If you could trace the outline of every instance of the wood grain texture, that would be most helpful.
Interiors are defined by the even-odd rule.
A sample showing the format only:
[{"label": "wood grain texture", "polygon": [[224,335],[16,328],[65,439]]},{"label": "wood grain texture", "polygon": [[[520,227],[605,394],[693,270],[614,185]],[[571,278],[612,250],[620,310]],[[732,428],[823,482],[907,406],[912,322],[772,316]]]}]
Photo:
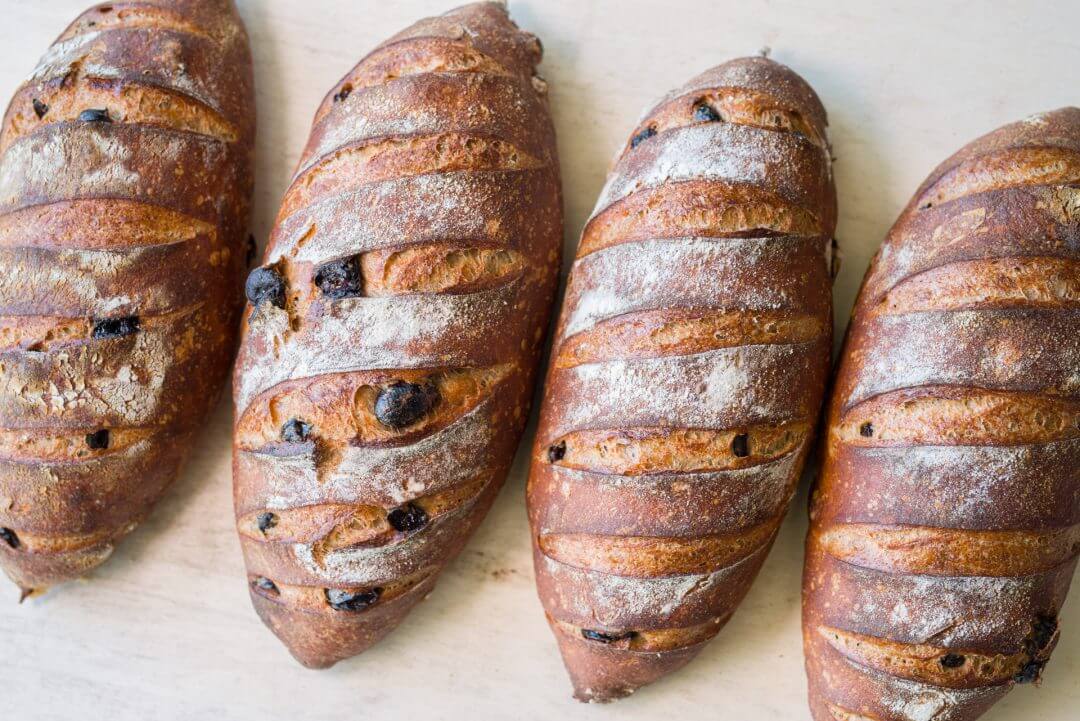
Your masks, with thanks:
[{"label": "wood grain texture", "polygon": [[[73,705],[87,718],[248,721],[283,717],[315,721],[363,712],[378,720],[410,718],[421,705],[433,721],[496,718],[517,721],[637,721],[728,716],[749,721],[807,721],[798,596],[806,524],[805,487],[801,489],[763,569],[739,611],[719,636],[685,669],[611,707],[584,706],[569,698],[565,672],[536,596],[523,496],[528,454],[522,451],[489,517],[431,595],[392,636],[360,657],[319,674],[303,671],[251,611],[232,509],[230,473],[231,404],[221,402],[179,482],[145,523],[88,582],[19,606],[14,586],[0,587],[0,632],[6,651],[0,658],[0,706],[11,718],[68,721]],[[967,3],[914,0],[903,5],[875,0],[837,0],[824,15],[820,3],[806,0],[730,3],[672,0],[663,6],[641,0],[511,0],[515,19],[545,40],[544,76],[549,80],[566,192],[566,257],[572,256],[613,154],[659,90],[677,85],[704,65],[772,46],[772,57],[799,70],[828,104],[841,209],[839,231],[844,260],[835,290],[837,330],[842,331],[867,262],[910,194],[933,166],[963,142],[1025,113],[1076,102],[1075,84],[1061,80],[1079,51],[1075,35],[1080,9],[1060,0],[985,3],[975,13]],[[456,4],[448,1],[238,0],[255,51],[259,117],[255,236],[264,244],[309,132],[314,108],[363,52],[416,18],[438,14]],[[1062,611],[1063,634],[1040,689],[1019,688],[987,714],[986,721],[1073,721],[1080,697],[1080,613],[1075,595]],[[0,33],[0,89],[12,93],[60,29],[86,6],[85,0],[6,1]]]}]

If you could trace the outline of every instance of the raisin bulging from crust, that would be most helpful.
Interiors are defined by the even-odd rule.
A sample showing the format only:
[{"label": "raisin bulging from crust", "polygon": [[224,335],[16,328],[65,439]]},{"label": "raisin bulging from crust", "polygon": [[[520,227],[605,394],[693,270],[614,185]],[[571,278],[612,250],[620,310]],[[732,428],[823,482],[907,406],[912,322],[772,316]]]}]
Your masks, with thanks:
[{"label": "raisin bulging from crust", "polygon": [[35,97],[32,101],[33,109],[38,119],[42,119],[47,113],[50,107]]},{"label": "raisin bulging from crust", "polygon": [[97,339],[106,339],[122,337],[133,334],[139,331],[140,327],[140,319],[136,316],[98,320],[93,327],[92,338]]},{"label": "raisin bulging from crust", "polygon": [[629,639],[636,637],[637,633],[632,631],[619,634],[610,634],[594,630],[582,629],[581,636],[587,640],[608,644],[622,640]]},{"label": "raisin bulging from crust", "polygon": [[735,456],[741,458],[749,456],[749,439],[748,434],[744,433],[734,435],[731,445],[731,450]]},{"label": "raisin bulging from crust", "polygon": [[421,507],[411,503],[401,507],[397,508],[393,510],[388,514],[387,519],[390,524],[395,530],[405,533],[420,530],[428,524],[429,520],[428,514]]},{"label": "raisin bulging from crust", "polygon": [[297,418],[293,418],[288,421],[282,426],[281,433],[281,437],[283,441],[291,443],[302,443],[307,441],[310,437],[311,425]]},{"label": "raisin bulging from crust", "polygon": [[16,533],[12,529],[4,527],[5,528],[0,528],[0,539],[13,549],[17,549],[22,545]]},{"label": "raisin bulging from crust", "polygon": [[110,441],[110,431],[106,428],[86,435],[85,440],[87,445],[90,449],[97,450],[108,449]]},{"label": "raisin bulging from crust", "polygon": [[342,87],[340,91],[333,96],[333,102],[338,103],[342,102],[348,98],[352,91],[352,86],[347,84]]},{"label": "raisin bulging from crust", "polygon": [[383,588],[375,588],[364,591],[354,591],[335,589],[326,589],[325,594],[327,601],[331,608],[338,611],[349,611],[356,612],[363,611],[376,603],[382,595]]},{"label": "raisin bulging from crust", "polygon": [[315,284],[326,297],[336,299],[354,297],[362,295],[362,275],[360,265],[356,257],[352,256],[327,263],[317,268],[314,277]]},{"label": "raisin bulging from crust", "polygon": [[383,425],[393,429],[400,429],[414,424],[430,412],[440,400],[438,389],[431,383],[418,384],[400,381],[392,384],[380,392],[374,404],[375,416]]},{"label": "raisin bulging from crust", "polygon": [[694,109],[694,120],[701,122],[716,122],[721,121],[721,117],[717,111],[709,105],[702,102],[696,105]]},{"label": "raisin bulging from crust", "polygon": [[1013,676],[1013,681],[1018,684],[1032,683],[1038,680],[1045,665],[1045,661],[1033,660],[1024,665],[1018,673]]},{"label": "raisin bulging from crust", "polygon": [[869,438],[873,437],[874,431],[873,425],[869,422],[864,422],[860,427],[859,432],[861,436]]},{"label": "raisin bulging from crust", "polygon": [[107,109],[86,109],[79,114],[78,119],[81,122],[91,122],[112,123],[112,120]]},{"label": "raisin bulging from crust", "polygon": [[958,654],[948,653],[941,657],[940,662],[943,667],[951,669],[963,666],[966,662],[965,656]]},{"label": "raisin bulging from crust", "polygon": [[554,463],[560,461],[565,457],[567,448],[565,441],[559,441],[558,443],[554,444],[548,448],[547,455],[549,462]]},{"label": "raisin bulging from crust", "polygon": [[631,148],[635,148],[643,142],[657,135],[657,131],[654,127],[650,126],[642,130],[631,139]]},{"label": "raisin bulging from crust", "polygon": [[275,583],[269,579],[261,576],[257,576],[251,582],[252,586],[257,589],[277,596],[280,592]]},{"label": "raisin bulging from crust", "polygon": [[257,267],[250,272],[245,284],[245,293],[248,301],[253,305],[257,306],[265,301],[279,308],[285,308],[285,281],[276,270],[266,267]]},{"label": "raisin bulging from crust", "polygon": [[276,526],[278,522],[278,518],[277,515],[271,512],[264,512],[257,517],[257,524],[260,531],[265,534],[267,530]]}]

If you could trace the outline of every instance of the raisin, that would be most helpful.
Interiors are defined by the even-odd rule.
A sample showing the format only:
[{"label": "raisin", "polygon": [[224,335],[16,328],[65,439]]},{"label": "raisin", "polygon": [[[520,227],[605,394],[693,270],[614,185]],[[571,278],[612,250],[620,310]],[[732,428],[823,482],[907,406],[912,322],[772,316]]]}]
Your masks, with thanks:
[{"label": "raisin", "polygon": [[39,120],[44,118],[50,107],[35,97],[32,102],[34,112]]},{"label": "raisin", "polygon": [[347,84],[343,86],[339,92],[333,96],[333,102],[338,103],[342,102],[347,99],[350,95],[352,91],[352,86]]},{"label": "raisin", "polygon": [[265,267],[257,267],[250,272],[245,285],[245,293],[249,302],[256,306],[265,301],[279,308],[285,308],[285,282],[276,270]]},{"label": "raisin", "polygon": [[271,512],[264,512],[258,516],[257,521],[259,531],[265,534],[268,529],[275,527],[278,523],[278,519],[277,515]]},{"label": "raisin", "polygon": [[78,119],[81,122],[93,122],[112,123],[112,120],[107,109],[88,109],[83,111],[79,114]]},{"label": "raisin", "polygon": [[293,443],[301,443],[305,442],[309,439],[311,428],[309,424],[299,419],[293,418],[285,423],[282,427],[281,432],[282,441]]},{"label": "raisin", "polygon": [[85,440],[87,445],[90,449],[97,450],[108,449],[110,441],[110,431],[106,428],[86,435]]},{"label": "raisin", "polygon": [[375,401],[374,410],[376,417],[383,425],[395,429],[404,428],[417,422],[439,403],[440,396],[437,388],[431,383],[417,384],[399,381],[382,390]]},{"label": "raisin", "polygon": [[246,264],[249,268],[255,258],[257,253],[257,246],[255,238],[253,235],[249,235],[247,242],[246,255]]},{"label": "raisin", "polygon": [[1032,633],[1026,641],[1024,646],[1029,646],[1029,655],[1035,655],[1045,650],[1052,642],[1057,632],[1058,627],[1057,618],[1050,616],[1040,616],[1033,625],[1033,629]]},{"label": "raisin", "polygon": [[731,445],[731,449],[734,455],[741,458],[749,456],[749,451],[748,434],[742,433],[734,436]]},{"label": "raisin", "polygon": [[1023,666],[1019,672],[1013,677],[1013,681],[1018,684],[1032,683],[1038,680],[1045,665],[1045,661],[1032,660]]},{"label": "raisin", "polygon": [[965,656],[958,654],[948,653],[941,657],[940,662],[943,667],[951,669],[963,666],[966,662]]},{"label": "raisin", "polygon": [[100,320],[95,323],[92,333],[93,339],[105,339],[122,337],[133,334],[139,331],[140,327],[140,319],[136,316]]},{"label": "raisin", "polygon": [[280,592],[275,583],[269,579],[261,576],[258,576],[253,579],[251,583],[253,587],[259,590],[273,594],[277,596]]},{"label": "raisin", "polygon": [[559,441],[559,442],[549,447],[547,452],[548,460],[553,463],[561,460],[565,457],[567,448],[565,441]]},{"label": "raisin", "polygon": [[872,437],[874,433],[874,429],[872,423],[868,422],[864,422],[860,427],[859,431],[860,435],[867,438]]},{"label": "raisin", "polygon": [[582,629],[581,632],[582,637],[588,640],[608,644],[619,641],[636,637],[637,633],[632,631],[619,634],[609,634],[594,630]]},{"label": "raisin", "polygon": [[17,549],[22,545],[16,533],[12,529],[6,528],[0,528],[0,539],[13,549]]},{"label": "raisin", "polygon": [[383,591],[382,587],[364,591],[351,591],[335,589],[325,589],[325,595],[328,603],[334,610],[343,611],[364,611],[378,601]]},{"label": "raisin", "polygon": [[327,263],[317,268],[314,279],[315,283],[324,295],[333,299],[338,299],[358,296],[362,294],[361,271],[358,259],[354,256]]},{"label": "raisin", "polygon": [[419,530],[426,526],[429,521],[429,516],[423,509],[416,505],[410,503],[405,506],[393,510],[388,514],[387,519],[391,526],[396,530],[404,533]]},{"label": "raisin", "polygon": [[642,130],[631,139],[631,148],[635,148],[647,139],[654,137],[657,133],[656,129],[650,126]]},{"label": "raisin", "polygon": [[704,103],[698,103],[694,109],[694,120],[702,122],[716,122],[721,121],[721,117],[715,109]]}]

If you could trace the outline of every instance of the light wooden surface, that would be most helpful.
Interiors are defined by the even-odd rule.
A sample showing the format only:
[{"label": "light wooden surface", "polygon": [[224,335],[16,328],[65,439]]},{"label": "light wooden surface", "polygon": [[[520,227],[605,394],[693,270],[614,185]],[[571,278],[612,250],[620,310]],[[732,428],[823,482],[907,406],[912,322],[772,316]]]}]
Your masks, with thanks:
[{"label": "light wooden surface", "polygon": [[[8,720],[251,719],[427,719],[807,719],[799,626],[799,586],[805,518],[805,486],[760,577],[728,628],[686,670],[615,705],[588,708],[570,700],[568,683],[533,589],[524,503],[524,454],[487,522],[429,599],[382,646],[324,673],[301,669],[251,611],[232,515],[229,464],[229,407],[223,403],[181,480],[153,516],[94,577],[18,606],[15,587],[0,584],[0,719]],[[647,104],[707,66],[766,47],[812,82],[829,110],[842,214],[838,233],[846,260],[836,289],[837,319],[844,322],[868,260],[901,207],[931,168],[968,140],[1011,119],[1080,101],[1075,69],[1080,61],[1080,6],[1077,2],[798,0],[512,0],[511,11],[521,25],[542,37],[564,172],[568,254],[601,186],[610,157]],[[454,0],[240,0],[255,51],[259,106],[259,167],[255,231],[264,240],[320,98],[375,43],[417,19],[449,9]],[[984,718],[988,721],[1075,721],[1080,705],[1080,602],[1074,597],[1062,616],[1063,635],[1041,689],[1019,688]],[[0,96],[10,95],[57,33],[85,6],[83,0],[0,0]]]}]

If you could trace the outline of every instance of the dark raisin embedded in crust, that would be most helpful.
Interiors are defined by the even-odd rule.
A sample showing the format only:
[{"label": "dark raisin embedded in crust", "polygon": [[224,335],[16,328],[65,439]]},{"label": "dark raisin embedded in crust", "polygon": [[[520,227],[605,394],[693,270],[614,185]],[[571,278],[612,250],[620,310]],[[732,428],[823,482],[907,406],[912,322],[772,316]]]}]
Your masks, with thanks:
[{"label": "dark raisin embedded in crust", "polygon": [[95,323],[92,333],[93,339],[105,339],[122,337],[133,334],[139,331],[140,327],[140,319],[136,316],[100,320]]},{"label": "dark raisin embedded in crust", "polygon": [[376,417],[383,425],[395,429],[404,428],[417,422],[433,409],[441,399],[438,390],[432,383],[417,384],[399,381],[382,390],[375,401],[374,410]]},{"label": "dark raisin embedded in crust", "polygon": [[701,122],[716,122],[721,121],[721,117],[717,111],[709,105],[703,102],[696,105],[694,109],[694,120]]},{"label": "dark raisin embedded in crust", "polygon": [[260,532],[265,534],[267,530],[276,526],[278,522],[278,518],[277,515],[271,512],[264,512],[258,516],[257,522]]},{"label": "dark raisin embedded in crust", "polygon": [[654,127],[650,126],[642,130],[631,139],[631,148],[635,148],[644,141],[657,135],[657,131]]},{"label": "dark raisin embedded in crust", "polygon": [[948,653],[941,657],[940,662],[943,667],[951,669],[963,666],[966,662],[966,657],[960,654]]},{"label": "dark raisin embedded in crust", "polygon": [[383,592],[383,588],[375,588],[364,591],[354,591],[335,589],[325,589],[325,595],[328,603],[334,610],[355,612],[364,611],[378,601]]},{"label": "dark raisin embedded in crust", "polygon": [[50,107],[35,97],[32,101],[33,109],[36,115],[39,120],[44,118]]},{"label": "dark raisin embedded in crust", "polygon": [[252,586],[257,589],[275,595],[281,593],[275,583],[269,579],[261,576],[256,576],[251,582]]},{"label": "dark raisin embedded in crust", "polygon": [[629,639],[636,637],[637,633],[632,631],[619,634],[610,634],[594,630],[582,629],[581,636],[587,640],[608,644],[622,640]]},{"label": "dark raisin embedded in crust", "polygon": [[93,122],[112,123],[112,120],[107,109],[87,109],[82,111],[78,117],[79,122]]},{"label": "dark raisin embedded in crust", "polygon": [[256,306],[264,302],[268,302],[277,307],[284,308],[285,304],[285,281],[276,270],[266,267],[257,267],[250,272],[245,285],[245,293],[249,302]]},{"label": "dark raisin embedded in crust", "polygon": [[333,96],[333,102],[338,103],[342,102],[349,97],[352,91],[352,86],[347,84],[342,87],[340,91]]},{"label": "dark raisin embedded in crust", "polygon": [[1013,677],[1013,681],[1018,684],[1023,684],[1036,682],[1040,678],[1042,670],[1047,662],[1034,660],[1025,664],[1017,674]]},{"label": "dark raisin embedded in crust", "polygon": [[255,258],[257,251],[257,246],[255,238],[253,235],[249,235],[247,242],[246,255],[246,264],[249,268]]},{"label": "dark raisin embedded in crust", "polygon": [[362,295],[362,274],[358,259],[354,256],[330,262],[318,267],[314,277],[315,283],[324,295],[333,299],[339,299],[358,296]]},{"label": "dark raisin embedded in crust", "polygon": [[0,539],[13,549],[17,549],[22,545],[16,533],[12,529],[6,528],[0,528]]},{"label": "dark raisin embedded in crust", "polygon": [[429,520],[428,514],[421,507],[411,503],[405,506],[394,509],[388,514],[387,519],[391,526],[396,530],[403,533],[420,530],[428,524]]},{"label": "dark raisin embedded in crust", "polygon": [[307,441],[310,437],[311,425],[297,418],[293,418],[288,421],[282,426],[281,435],[283,441],[291,443],[302,443]]},{"label": "dark raisin embedded in crust", "polygon": [[741,458],[749,456],[749,441],[748,434],[744,433],[734,435],[731,445],[731,449],[734,455]]},{"label": "dark raisin embedded in crust", "polygon": [[559,441],[559,442],[549,447],[547,452],[548,460],[553,463],[560,461],[565,457],[567,448],[565,441]]},{"label": "dark raisin embedded in crust", "polygon": [[1025,651],[1030,655],[1034,656],[1046,650],[1052,643],[1057,633],[1058,627],[1058,623],[1056,617],[1043,615],[1038,617],[1032,627],[1032,632],[1025,641]]},{"label": "dark raisin embedded in crust", "polygon": [[874,433],[874,429],[872,423],[868,422],[864,422],[860,427],[859,431],[860,435],[867,438],[872,437]]},{"label": "dark raisin embedded in crust", "polygon": [[86,435],[85,439],[87,445],[90,449],[97,450],[108,449],[110,441],[110,431],[106,428]]}]

